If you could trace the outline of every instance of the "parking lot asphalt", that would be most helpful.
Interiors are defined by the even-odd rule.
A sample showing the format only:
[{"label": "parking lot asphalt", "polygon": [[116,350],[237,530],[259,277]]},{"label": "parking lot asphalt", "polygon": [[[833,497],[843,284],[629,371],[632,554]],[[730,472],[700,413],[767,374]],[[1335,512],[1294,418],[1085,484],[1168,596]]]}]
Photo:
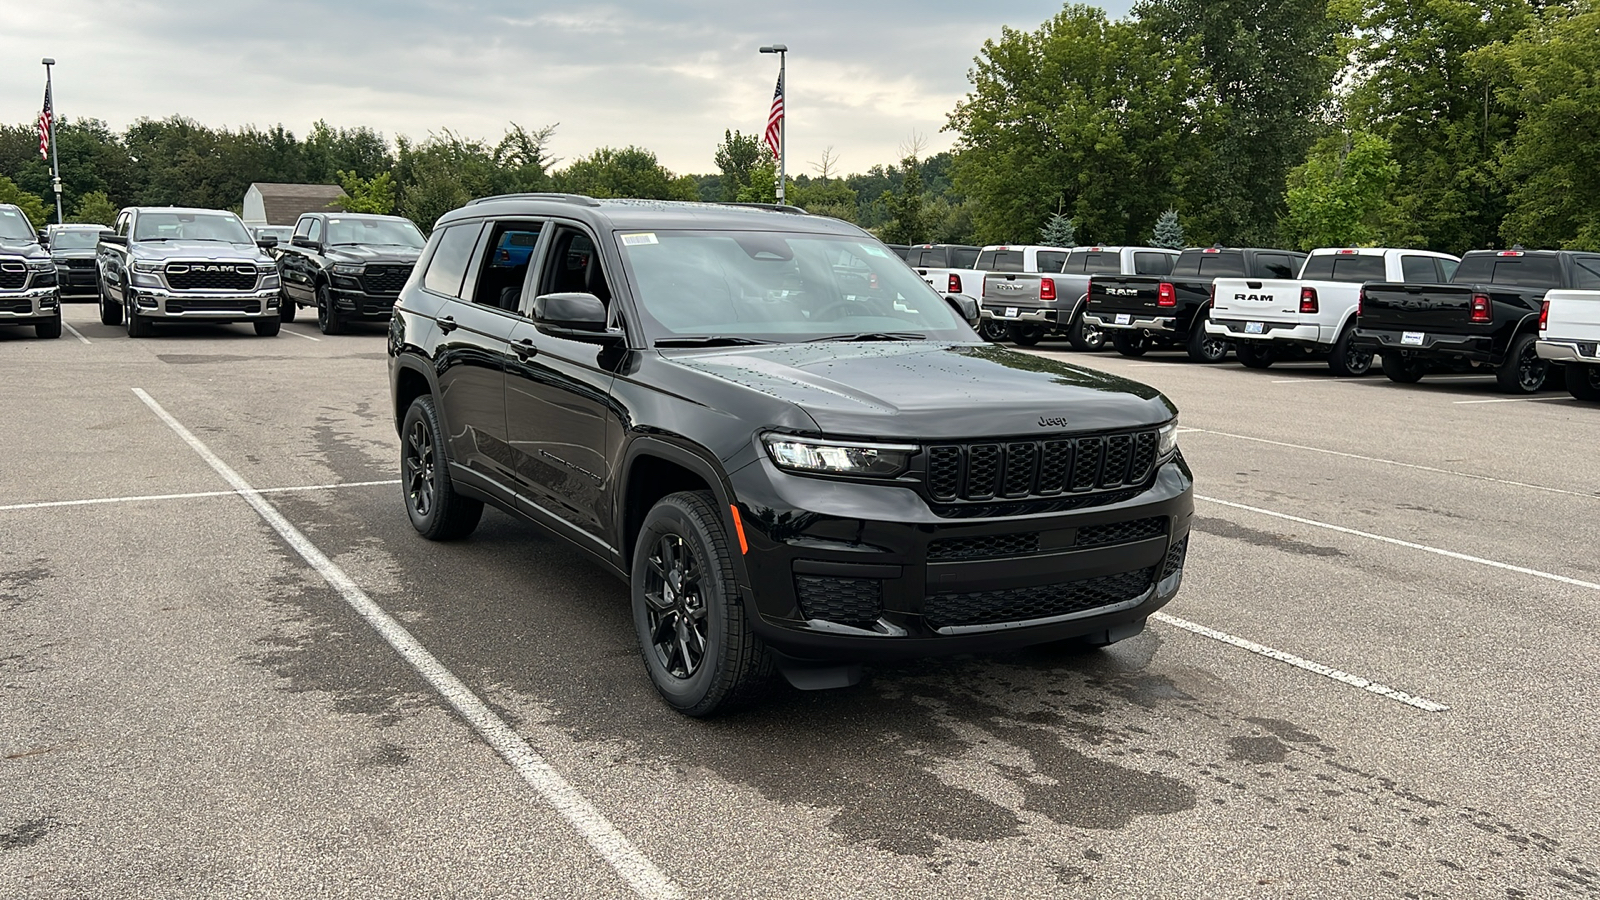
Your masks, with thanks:
[{"label": "parking lot asphalt", "polygon": [[1550,897],[1600,894],[1599,717],[1600,409],[1554,392],[1506,403],[1489,377],[1443,377],[1412,386],[1332,378],[1321,365],[1199,367],[1160,353],[1136,360],[1043,346],[1034,351],[1157,385],[1182,408],[1181,446],[1197,477],[1197,525],[1183,592],[1141,636],[1095,653],[1036,651],[880,666],[856,689],[814,694],[781,689],[761,708],[709,721],[686,720],[658,701],[641,668],[622,584],[538,529],[492,511],[468,541],[434,545],[413,534],[401,506],[380,326],[330,338],[299,322],[266,339],[241,326],[187,326],[134,342],[72,303],[61,340],[0,329],[6,398],[0,482],[0,897],[618,896],[755,897]]}]

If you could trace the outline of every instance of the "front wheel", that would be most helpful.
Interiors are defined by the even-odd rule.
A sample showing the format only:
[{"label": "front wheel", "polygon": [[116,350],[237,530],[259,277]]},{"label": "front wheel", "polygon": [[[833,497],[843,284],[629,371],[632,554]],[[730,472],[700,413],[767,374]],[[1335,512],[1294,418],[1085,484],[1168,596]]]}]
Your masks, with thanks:
[{"label": "front wheel", "polygon": [[1276,348],[1270,345],[1251,341],[1241,341],[1235,346],[1235,351],[1241,364],[1248,368],[1257,369],[1268,369],[1277,359]]},{"label": "front wheel", "polygon": [[1549,363],[1537,355],[1537,337],[1531,333],[1523,333],[1514,338],[1505,359],[1496,370],[1496,378],[1499,387],[1503,392],[1517,394],[1530,394],[1538,392],[1543,386],[1549,371]]},{"label": "front wheel", "polygon": [[[141,338],[148,337],[152,334],[153,326],[148,317],[138,316],[135,305],[129,304],[125,310],[125,322],[127,335],[131,338]],[[124,287],[124,296],[128,295],[126,287]]]},{"label": "front wheel", "polygon": [[402,426],[401,486],[409,519],[418,533],[429,540],[446,541],[466,537],[476,528],[483,510],[483,502],[457,494],[449,474],[442,433],[432,395],[423,395],[415,400],[408,410]]},{"label": "front wheel", "polygon": [[1354,345],[1354,327],[1352,325],[1345,328],[1336,342],[1328,360],[1329,367],[1336,376],[1345,377],[1357,377],[1365,375],[1370,371],[1373,359],[1373,351],[1360,349]]},{"label": "front wheel", "polygon": [[1117,330],[1112,335],[1111,339],[1114,349],[1120,354],[1126,357],[1141,357],[1149,350],[1151,341],[1148,335],[1142,331],[1134,330]]},{"label": "front wheel", "polygon": [[1569,362],[1565,365],[1565,381],[1567,388],[1575,399],[1590,401],[1600,401],[1600,365],[1592,365]]},{"label": "front wheel", "polygon": [[1082,352],[1098,352],[1104,349],[1106,344],[1106,333],[1101,329],[1084,321],[1081,309],[1073,319],[1067,335],[1069,344],[1076,350]]},{"label": "front wheel", "polygon": [[100,320],[104,326],[120,326],[123,321],[123,311],[120,305],[112,302],[107,295],[103,285],[98,287]]},{"label": "front wheel", "polygon": [[1419,382],[1426,372],[1426,364],[1420,360],[1412,359],[1396,353],[1386,353],[1381,355],[1381,368],[1385,376],[1394,383],[1409,384]]},{"label": "front wheel", "polygon": [[267,317],[269,318],[258,319],[254,321],[254,329],[257,336],[267,337],[278,335],[281,329],[282,323],[281,317]]},{"label": "front wheel", "polygon": [[714,497],[706,491],[672,493],[655,504],[647,515],[636,542],[632,568],[632,604],[637,634],[649,678],[666,702],[685,715],[703,717],[754,701],[762,692],[774,672],[773,656],[751,627],[740,596],[733,567],[733,556]]},{"label": "front wheel", "polygon": [[318,326],[320,331],[326,335],[337,335],[345,332],[345,324],[334,307],[334,302],[327,284],[319,284],[316,289],[316,305]]}]

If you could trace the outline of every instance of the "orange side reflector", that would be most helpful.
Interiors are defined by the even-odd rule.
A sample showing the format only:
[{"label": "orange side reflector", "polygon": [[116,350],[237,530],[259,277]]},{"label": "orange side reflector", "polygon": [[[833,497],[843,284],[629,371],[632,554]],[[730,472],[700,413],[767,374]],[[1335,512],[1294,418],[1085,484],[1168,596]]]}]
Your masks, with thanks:
[{"label": "orange side reflector", "polygon": [[748,555],[748,546],[739,511],[736,505],[729,504],[742,555]]}]

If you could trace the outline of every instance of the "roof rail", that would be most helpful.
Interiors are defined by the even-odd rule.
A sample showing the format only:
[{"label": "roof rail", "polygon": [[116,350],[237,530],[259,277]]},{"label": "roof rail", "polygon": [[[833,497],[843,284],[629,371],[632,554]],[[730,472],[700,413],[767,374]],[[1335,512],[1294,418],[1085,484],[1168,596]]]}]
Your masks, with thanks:
[{"label": "roof rail", "polygon": [[472,199],[468,202],[468,206],[496,200],[519,200],[523,199],[542,200],[550,200],[569,203],[576,205],[595,207],[600,205],[598,201],[586,195],[567,193],[543,192],[523,192],[490,196]]},{"label": "roof rail", "polygon": [[728,201],[706,201],[709,205],[713,205],[742,208],[766,209],[766,210],[798,215],[810,215],[805,209],[792,205],[783,205],[771,203]]}]

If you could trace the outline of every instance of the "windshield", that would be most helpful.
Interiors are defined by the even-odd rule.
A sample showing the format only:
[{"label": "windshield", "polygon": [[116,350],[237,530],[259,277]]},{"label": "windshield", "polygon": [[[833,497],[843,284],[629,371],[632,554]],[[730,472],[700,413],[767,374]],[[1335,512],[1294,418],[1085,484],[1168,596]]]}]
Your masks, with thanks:
[{"label": "windshield", "polygon": [[7,206],[0,206],[0,238],[4,238],[16,240],[36,240],[36,233],[29,219],[19,210],[15,207]]},{"label": "windshield", "polygon": [[258,240],[264,238],[275,238],[281,243],[288,243],[293,235],[293,226],[255,226],[251,230]]},{"label": "windshield", "polygon": [[99,235],[98,230],[87,230],[76,229],[57,231],[50,235],[50,242],[52,250],[72,250],[95,249],[98,243]]},{"label": "windshield", "polygon": [[668,232],[622,233],[619,241],[634,284],[636,297],[652,338],[735,338],[786,343],[880,333],[891,339],[977,340],[974,333],[952,308],[903,261],[869,237],[857,238],[765,232]]},{"label": "windshield", "polygon": [[415,225],[405,219],[381,219],[329,218],[325,242],[329,244],[382,245],[398,246],[420,249],[426,244],[425,240]]},{"label": "windshield", "polygon": [[143,212],[138,215],[132,239],[136,241],[159,240],[179,240],[212,241],[245,244],[254,243],[239,218],[229,213],[217,212]]}]

